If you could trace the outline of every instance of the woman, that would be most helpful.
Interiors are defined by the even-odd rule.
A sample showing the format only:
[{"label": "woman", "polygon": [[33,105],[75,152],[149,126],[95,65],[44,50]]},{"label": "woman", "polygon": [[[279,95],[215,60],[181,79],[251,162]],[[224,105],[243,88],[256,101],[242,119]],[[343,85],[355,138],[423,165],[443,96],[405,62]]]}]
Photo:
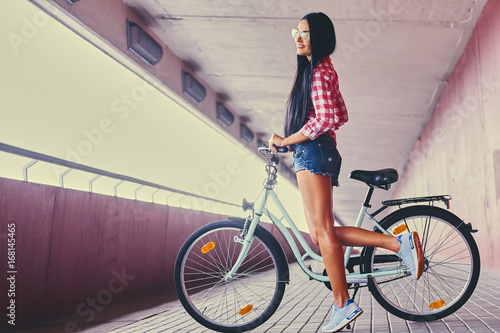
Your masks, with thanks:
[{"label": "woman", "polygon": [[395,237],[352,227],[335,227],[332,209],[332,200],[333,186],[338,186],[338,176],[340,171],[341,157],[336,147],[337,142],[335,131],[348,120],[346,108],[339,90],[338,78],[329,56],[335,50],[336,40],[333,24],[324,13],[310,13],[303,18],[292,32],[297,47],[297,69],[295,81],[287,105],[287,111],[285,123],[285,138],[274,133],[269,140],[269,148],[276,153],[276,146],[290,146],[294,154],[294,166],[303,203],[307,223],[313,243],[319,246],[332,287],[334,300],[331,319],[327,325],[323,327],[323,332],[336,332],[361,315],[362,310],[349,296],[346,281],[342,246],[378,246],[394,251],[401,257],[410,269],[413,278],[418,280],[423,270],[423,257],[417,233],[408,233]]}]

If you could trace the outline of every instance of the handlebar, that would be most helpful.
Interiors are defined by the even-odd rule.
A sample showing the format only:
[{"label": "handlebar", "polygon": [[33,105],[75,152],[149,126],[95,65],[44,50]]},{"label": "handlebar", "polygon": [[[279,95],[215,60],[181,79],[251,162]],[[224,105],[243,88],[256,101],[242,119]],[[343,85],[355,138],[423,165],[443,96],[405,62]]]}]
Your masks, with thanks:
[{"label": "handlebar", "polygon": [[[287,146],[279,147],[281,146],[274,146],[277,148],[277,152],[280,153],[285,153],[289,152],[289,150]],[[268,142],[264,142],[262,146],[263,147],[258,148],[259,152],[262,150],[266,150],[270,151]]]},{"label": "handlebar", "polygon": [[[263,146],[258,148],[258,153],[265,157],[272,162],[276,163],[277,164],[279,163],[279,159],[277,157],[275,153],[270,150],[267,143],[266,142]],[[276,146],[278,154],[279,153],[285,153],[289,152],[289,151],[288,147],[282,147]]]}]

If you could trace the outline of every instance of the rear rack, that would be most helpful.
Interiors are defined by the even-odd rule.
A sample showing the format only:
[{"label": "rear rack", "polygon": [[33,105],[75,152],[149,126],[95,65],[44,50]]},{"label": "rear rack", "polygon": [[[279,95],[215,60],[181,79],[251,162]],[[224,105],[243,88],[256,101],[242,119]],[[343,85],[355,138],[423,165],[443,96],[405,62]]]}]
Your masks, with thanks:
[{"label": "rear rack", "polygon": [[416,203],[423,202],[428,202],[441,201],[445,203],[448,209],[449,209],[449,201],[452,199],[450,195],[440,195],[436,196],[432,196],[422,197],[410,198],[402,199],[388,200],[381,202],[385,206],[398,206],[406,204]]}]

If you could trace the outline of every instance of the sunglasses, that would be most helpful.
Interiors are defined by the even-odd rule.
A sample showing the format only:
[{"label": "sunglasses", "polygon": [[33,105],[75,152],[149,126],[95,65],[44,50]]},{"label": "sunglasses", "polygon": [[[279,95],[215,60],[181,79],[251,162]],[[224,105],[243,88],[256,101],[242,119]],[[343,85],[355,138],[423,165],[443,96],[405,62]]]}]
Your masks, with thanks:
[{"label": "sunglasses", "polygon": [[304,32],[300,33],[299,30],[295,29],[292,29],[291,33],[293,38],[296,39],[300,36],[302,40],[306,42],[309,41],[310,37],[310,33],[306,32]]}]

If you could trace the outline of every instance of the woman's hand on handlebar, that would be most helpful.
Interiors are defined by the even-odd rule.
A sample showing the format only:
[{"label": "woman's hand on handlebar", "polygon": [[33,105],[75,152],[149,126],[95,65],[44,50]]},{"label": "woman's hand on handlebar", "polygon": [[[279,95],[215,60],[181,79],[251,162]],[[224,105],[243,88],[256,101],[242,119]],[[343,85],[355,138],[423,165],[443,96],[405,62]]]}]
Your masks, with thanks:
[{"label": "woman's hand on handlebar", "polygon": [[282,147],[283,145],[284,138],[274,133],[268,141],[268,146],[271,151],[276,154],[277,152],[277,147]]}]

